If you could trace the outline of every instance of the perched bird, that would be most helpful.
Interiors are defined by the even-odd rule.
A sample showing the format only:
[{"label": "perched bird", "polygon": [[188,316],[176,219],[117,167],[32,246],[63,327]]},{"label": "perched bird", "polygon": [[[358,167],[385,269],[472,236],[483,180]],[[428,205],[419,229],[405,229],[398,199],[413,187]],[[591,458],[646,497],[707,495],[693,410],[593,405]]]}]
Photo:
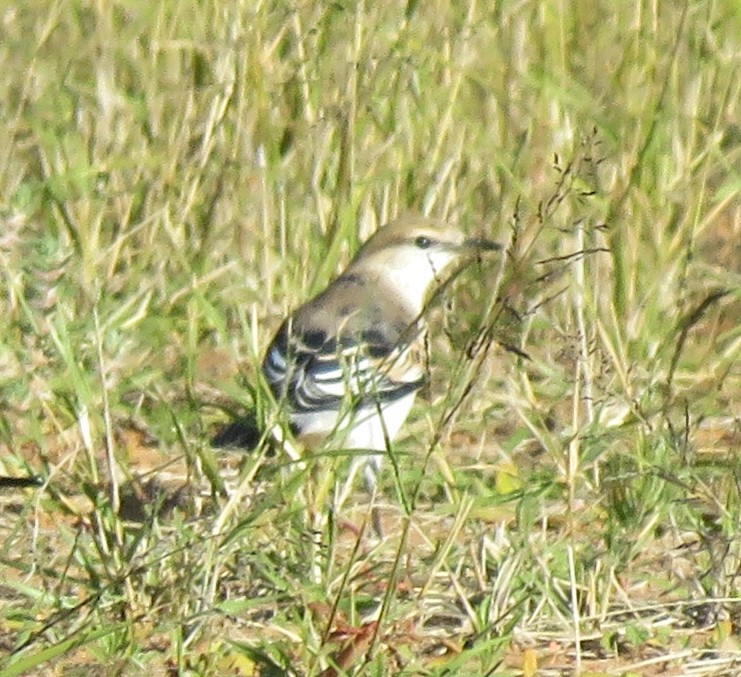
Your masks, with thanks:
[{"label": "perched bird", "polygon": [[[418,216],[405,216],[379,229],[360,249],[348,267],[325,290],[293,312],[281,326],[267,350],[262,366],[267,382],[286,415],[294,436],[310,449],[329,443],[338,449],[374,451],[364,459],[365,484],[371,493],[375,488],[382,457],[409,414],[416,395],[427,379],[427,328],[424,315],[426,301],[467,262],[483,251],[500,249],[498,245],[485,239],[466,239],[458,228]],[[213,440],[218,446],[231,446],[230,441],[245,440],[244,429],[233,423]]]}]

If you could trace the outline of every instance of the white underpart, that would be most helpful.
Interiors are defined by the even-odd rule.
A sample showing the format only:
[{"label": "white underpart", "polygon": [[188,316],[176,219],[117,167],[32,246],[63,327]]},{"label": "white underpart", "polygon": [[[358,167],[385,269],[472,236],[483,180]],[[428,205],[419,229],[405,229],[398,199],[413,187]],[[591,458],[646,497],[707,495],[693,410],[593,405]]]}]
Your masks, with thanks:
[{"label": "white underpart", "polygon": [[[416,393],[411,393],[395,401],[382,407],[381,415],[368,416],[356,421],[348,435],[347,441],[349,449],[369,449],[386,452],[388,447],[388,443],[394,439],[407,418],[415,401]],[[377,478],[383,462],[384,453],[370,455],[364,459],[354,459],[348,480],[351,484],[358,467],[362,464],[366,488],[371,492],[375,490],[377,483]]]},{"label": "white underpart", "polygon": [[357,472],[362,468],[365,486],[368,492],[372,494],[376,491],[379,475],[389,444],[395,437],[408,416],[415,400],[416,393],[412,393],[382,406],[380,416],[377,410],[361,410],[353,421],[342,446],[347,449],[371,450],[379,453],[355,456],[352,462],[347,479],[337,497],[336,504],[338,508],[344,504],[351,493]]},{"label": "white underpart", "polygon": [[409,245],[379,251],[358,263],[366,269],[377,270],[379,274],[402,302],[416,313],[421,313],[429,289],[441,281],[444,271],[460,257],[457,252],[449,250],[428,251]]},{"label": "white underpart", "polygon": [[394,439],[408,416],[414,402],[416,393],[410,393],[402,397],[382,405],[380,415],[377,408],[362,410],[358,412],[353,421],[344,443],[347,449],[365,449],[383,451],[387,450],[388,442]]},{"label": "white underpart", "polygon": [[302,436],[315,434],[323,436],[329,431],[335,431],[332,437],[333,446],[350,450],[366,450],[378,453],[356,455],[352,461],[347,479],[338,497],[337,506],[343,505],[352,491],[354,480],[358,471],[362,466],[365,487],[371,494],[376,490],[378,476],[389,444],[395,438],[408,416],[415,401],[416,393],[412,392],[394,401],[383,404],[379,407],[369,407],[359,410],[350,418],[346,415],[342,416],[333,411],[315,412],[308,414],[295,414],[291,416],[293,423],[297,425],[301,431]]},{"label": "white underpart", "polygon": [[338,413],[332,410],[315,411],[305,414],[292,414],[291,419],[300,431],[300,436],[310,436],[314,435],[325,436],[331,431],[335,431],[333,442],[347,449],[360,449],[378,451],[385,451],[387,447],[387,440],[393,440],[409,414],[417,394],[413,392],[390,402],[381,404],[380,409],[376,406],[370,406],[359,410],[354,415]]}]

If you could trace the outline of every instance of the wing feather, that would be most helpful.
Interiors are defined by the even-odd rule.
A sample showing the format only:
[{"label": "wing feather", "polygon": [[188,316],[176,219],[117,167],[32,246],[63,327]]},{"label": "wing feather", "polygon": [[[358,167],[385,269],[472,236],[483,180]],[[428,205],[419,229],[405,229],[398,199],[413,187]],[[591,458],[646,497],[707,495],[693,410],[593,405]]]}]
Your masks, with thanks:
[{"label": "wing feather", "polygon": [[301,333],[288,320],[282,327],[268,350],[263,365],[265,375],[276,398],[287,403],[293,413],[301,414],[340,409],[347,404],[348,393],[352,400],[352,406],[357,409],[370,404],[393,402],[420,388],[425,383],[426,365],[426,332],[423,324],[419,322],[394,342],[390,342],[378,331],[374,329],[338,339],[321,334],[317,330]]}]

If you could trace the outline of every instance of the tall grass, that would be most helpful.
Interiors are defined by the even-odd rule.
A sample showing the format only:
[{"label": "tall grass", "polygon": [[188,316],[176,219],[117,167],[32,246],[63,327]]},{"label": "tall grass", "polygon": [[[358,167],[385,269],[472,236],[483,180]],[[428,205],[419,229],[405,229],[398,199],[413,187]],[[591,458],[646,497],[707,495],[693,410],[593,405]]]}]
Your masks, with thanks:
[{"label": "tall grass", "polygon": [[[39,490],[0,490],[0,674],[346,674],[732,674],[741,669],[740,331],[741,153],[741,14],[734,1],[654,2],[389,3],[52,2],[27,1],[2,7],[0,48],[0,263],[4,320],[0,329],[0,468],[7,475],[41,474],[46,484]],[[215,452],[208,441],[221,422],[254,407],[268,423],[276,418],[258,371],[261,355],[283,315],[323,287],[378,225],[407,209],[432,214],[508,245],[502,259],[475,263],[429,311],[434,333],[431,383],[394,451],[396,471],[382,477],[381,510],[387,540],[375,543],[366,528],[367,498],[358,490],[352,508],[334,514],[328,497],[349,466],[347,455],[332,449],[299,463],[263,444],[253,455]]]}]

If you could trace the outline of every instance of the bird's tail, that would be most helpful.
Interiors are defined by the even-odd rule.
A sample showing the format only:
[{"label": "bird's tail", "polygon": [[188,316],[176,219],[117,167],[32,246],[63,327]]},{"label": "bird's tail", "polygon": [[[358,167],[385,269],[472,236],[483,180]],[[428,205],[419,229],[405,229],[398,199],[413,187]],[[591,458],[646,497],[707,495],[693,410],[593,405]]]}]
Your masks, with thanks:
[{"label": "bird's tail", "polygon": [[219,448],[238,448],[246,450],[251,450],[255,448],[261,439],[261,432],[254,414],[250,414],[245,417],[237,419],[226,425],[218,431],[211,441],[212,446]]}]

